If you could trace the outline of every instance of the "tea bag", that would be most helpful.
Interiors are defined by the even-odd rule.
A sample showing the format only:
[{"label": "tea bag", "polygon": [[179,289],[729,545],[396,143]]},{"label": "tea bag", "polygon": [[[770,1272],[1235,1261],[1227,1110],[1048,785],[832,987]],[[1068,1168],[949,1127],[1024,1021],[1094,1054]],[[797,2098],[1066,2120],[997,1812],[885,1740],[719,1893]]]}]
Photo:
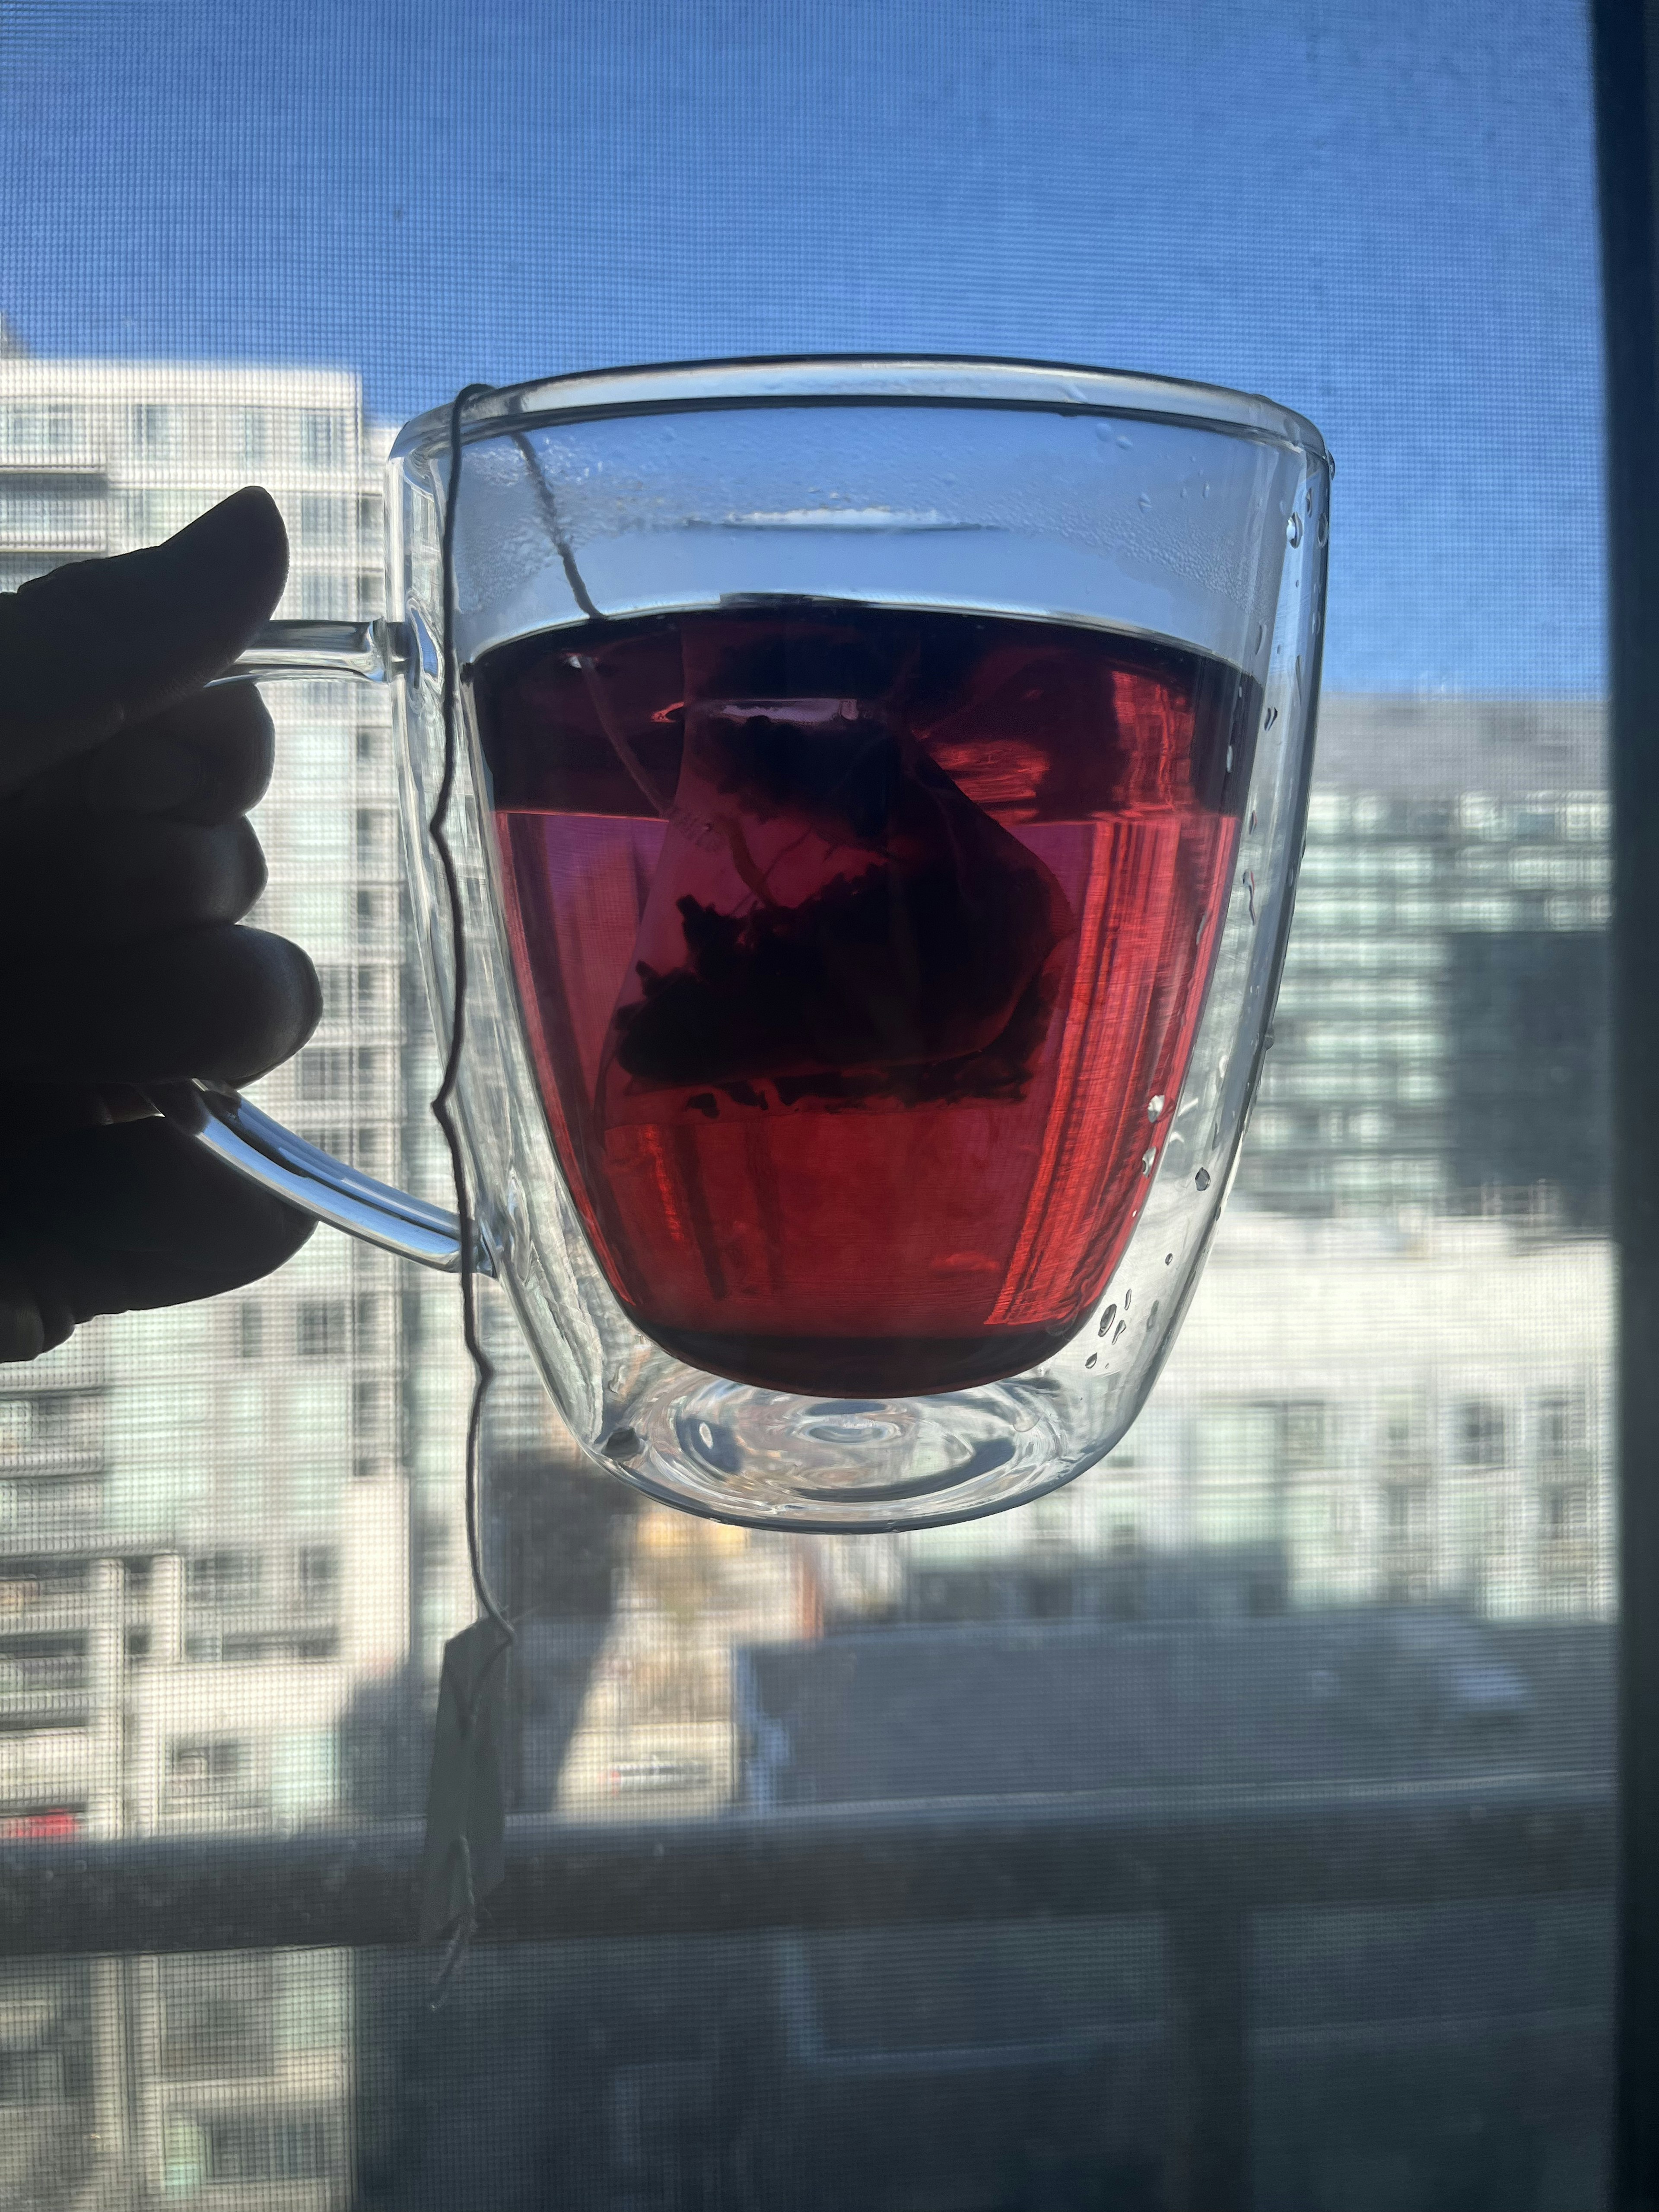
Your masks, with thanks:
[{"label": "tea bag", "polygon": [[[1063,893],[1048,867],[932,763],[904,725],[899,685],[881,677],[860,691],[743,692],[730,679],[783,672],[745,665],[741,650],[718,656],[701,686],[688,667],[684,747],[672,811],[636,939],[633,977],[618,1000],[599,1078],[599,1108],[607,1122],[657,1119],[680,1104],[706,1113],[908,1104],[948,1098],[1022,1096],[1053,1009],[1051,957],[1073,926]],[[830,665],[791,674],[866,675]]]}]

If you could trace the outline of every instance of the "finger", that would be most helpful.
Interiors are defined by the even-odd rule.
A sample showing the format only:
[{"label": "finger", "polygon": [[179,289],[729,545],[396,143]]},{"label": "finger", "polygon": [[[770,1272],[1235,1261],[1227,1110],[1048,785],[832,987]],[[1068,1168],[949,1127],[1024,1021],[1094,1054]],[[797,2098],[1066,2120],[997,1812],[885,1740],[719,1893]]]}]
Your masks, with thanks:
[{"label": "finger", "polygon": [[161,815],[212,827],[252,810],[268,787],[275,754],[271,718],[257,689],[250,682],[217,685],[173,707],[145,724],[123,733],[71,767],[73,796],[91,811],[125,814]]},{"label": "finger", "polygon": [[0,1071],[23,1080],[143,1085],[200,1076],[242,1084],[293,1054],[313,1029],[322,1009],[316,973],[302,951],[283,939],[247,927],[216,926],[149,942],[79,952],[70,947],[59,962],[28,963],[13,989],[8,1022],[0,1030]]},{"label": "finger", "polygon": [[134,1085],[25,1085],[0,1083],[0,1147],[13,1148],[33,1145],[74,1128],[102,1128],[120,1121],[152,1117],[157,1111],[156,1103]]},{"label": "finger", "polygon": [[314,1223],[232,1171],[171,1123],[153,1120],[67,1133],[23,1154],[0,1187],[9,1231],[0,1257],[0,1334],[22,1345],[0,1357],[26,1358],[63,1340],[75,1325],[97,1316],[191,1301],[241,1286],[284,1263],[307,1239]]},{"label": "finger", "polygon": [[239,921],[256,902],[266,882],[265,863],[256,834],[244,817],[216,830],[167,819],[56,815],[29,836],[0,822],[0,939],[15,945],[140,942],[195,927]]},{"label": "finger", "polygon": [[268,492],[249,486],[224,501],[161,546],[118,557],[64,566],[0,599],[0,797],[58,763],[82,754],[125,729],[155,717],[225,670],[271,612],[286,578],[288,545],[280,516]]}]

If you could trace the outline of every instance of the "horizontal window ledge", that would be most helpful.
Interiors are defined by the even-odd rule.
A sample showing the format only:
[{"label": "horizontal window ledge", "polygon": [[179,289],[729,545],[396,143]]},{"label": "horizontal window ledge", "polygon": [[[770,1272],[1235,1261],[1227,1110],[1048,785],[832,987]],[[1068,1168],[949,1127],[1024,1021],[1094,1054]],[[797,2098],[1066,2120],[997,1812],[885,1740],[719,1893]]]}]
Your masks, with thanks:
[{"label": "horizontal window ledge", "polygon": [[[479,1941],[514,1942],[841,1929],[1153,1911],[1208,1920],[1292,1906],[1422,1904],[1604,1889],[1613,1878],[1613,1797],[1608,1780],[1493,1779],[1484,1784],[1430,1783],[1330,1791],[1188,1794],[1180,1799],[1082,1796],[743,1812],[696,1820],[584,1826],[530,1817],[508,1820],[505,1882],[482,1903]],[[72,1839],[0,1844],[0,1957],[410,1944],[415,1933],[422,1833],[412,1821],[360,1831],[153,1836],[126,1842]]]}]

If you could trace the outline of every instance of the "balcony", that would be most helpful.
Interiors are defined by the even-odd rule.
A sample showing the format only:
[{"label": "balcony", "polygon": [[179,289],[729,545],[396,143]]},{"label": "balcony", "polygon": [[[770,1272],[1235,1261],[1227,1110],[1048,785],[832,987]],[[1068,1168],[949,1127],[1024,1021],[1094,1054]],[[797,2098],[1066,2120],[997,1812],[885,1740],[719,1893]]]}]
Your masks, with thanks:
[{"label": "balcony", "polygon": [[[1613,1876],[1613,1802],[1607,1780],[1506,1776],[1406,1786],[1099,1793],[727,1814],[704,1820],[574,1826],[537,1818],[508,1821],[506,1881],[485,1903],[479,1942],[487,1944],[914,1929],[1149,1915],[1162,1923],[1163,2000],[1151,2032],[1164,2043],[1170,2091],[1163,2117],[1170,2212],[1242,2212],[1251,2185],[1252,1948],[1257,1917],[1289,1908],[1396,1907],[1534,1899],[1606,1891]],[[333,1834],[173,1836],[123,1844],[76,1839],[0,1847],[0,1950],[14,1957],[407,1945],[413,1937],[422,1838],[414,1823]]]}]

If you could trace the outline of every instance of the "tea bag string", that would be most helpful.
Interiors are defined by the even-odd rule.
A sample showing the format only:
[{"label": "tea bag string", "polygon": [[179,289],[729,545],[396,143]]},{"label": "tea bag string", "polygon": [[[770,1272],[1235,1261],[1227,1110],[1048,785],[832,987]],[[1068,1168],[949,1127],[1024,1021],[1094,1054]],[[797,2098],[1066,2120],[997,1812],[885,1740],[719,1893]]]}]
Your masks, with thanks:
[{"label": "tea bag string", "polygon": [[455,643],[454,538],[464,455],[462,421],[468,401],[488,394],[494,387],[475,383],[458,392],[450,410],[448,479],[441,533],[443,768],[441,782],[428,827],[444,881],[450,926],[453,998],[450,1041],[441,1080],[430,1109],[444,1137],[451,1162],[460,1246],[459,1277],[464,1340],[474,1372],[465,1448],[465,1524],[471,1580],[479,1605],[503,1633],[502,1656],[515,1635],[494,1598],[484,1571],[479,1528],[479,1449],[485,1400],[495,1370],[482,1343],[478,1325],[475,1249],[476,1227],[465,1163],[453,1105],[465,1043],[468,973],[463,897],[447,829],[459,769],[458,664]]}]

